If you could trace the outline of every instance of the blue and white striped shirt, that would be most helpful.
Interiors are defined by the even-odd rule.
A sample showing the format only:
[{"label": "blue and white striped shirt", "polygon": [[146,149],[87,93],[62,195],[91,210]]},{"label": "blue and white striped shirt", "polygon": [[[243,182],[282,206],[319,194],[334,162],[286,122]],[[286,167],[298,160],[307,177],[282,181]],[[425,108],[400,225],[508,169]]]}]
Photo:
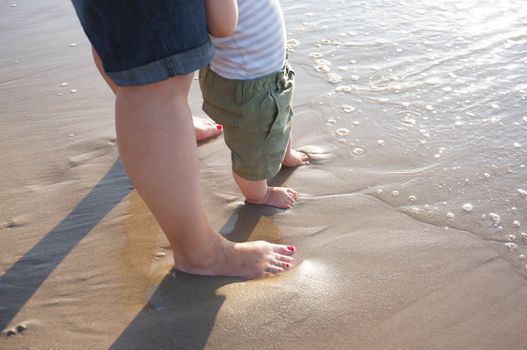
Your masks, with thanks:
[{"label": "blue and white striped shirt", "polygon": [[285,63],[286,30],[282,11],[278,0],[237,0],[239,13],[238,18],[238,24],[235,31],[231,36],[224,38],[211,37],[215,50],[215,55],[210,64],[211,69],[216,73],[227,79],[248,80],[255,79],[282,70]]}]

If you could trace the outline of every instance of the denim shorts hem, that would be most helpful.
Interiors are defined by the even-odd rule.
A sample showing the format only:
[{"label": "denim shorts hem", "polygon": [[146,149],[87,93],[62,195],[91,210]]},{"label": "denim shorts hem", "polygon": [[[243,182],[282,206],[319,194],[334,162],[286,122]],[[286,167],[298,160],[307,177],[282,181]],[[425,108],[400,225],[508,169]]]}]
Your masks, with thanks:
[{"label": "denim shorts hem", "polygon": [[129,69],[116,72],[107,72],[107,75],[119,86],[129,86],[149,84],[161,81],[179,75],[184,75],[195,71],[208,64],[214,54],[214,48],[209,40],[205,44],[196,48],[165,57],[147,64]]}]

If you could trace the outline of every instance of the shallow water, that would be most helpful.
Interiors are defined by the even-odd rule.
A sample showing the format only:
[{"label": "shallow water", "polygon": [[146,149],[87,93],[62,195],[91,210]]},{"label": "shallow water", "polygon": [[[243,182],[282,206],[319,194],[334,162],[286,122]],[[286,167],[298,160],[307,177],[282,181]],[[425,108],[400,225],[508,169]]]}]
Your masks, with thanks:
[{"label": "shallow water", "polygon": [[[7,48],[0,51],[0,98],[2,126],[0,130],[0,187],[0,349],[62,349],[66,348],[121,349],[415,349],[525,349],[527,337],[523,326],[527,321],[526,242],[521,233],[526,231],[526,118],[526,14],[520,2],[469,2],[335,1],[283,1],[291,48],[290,58],[297,72],[294,144],[310,153],[311,165],[280,172],[273,182],[298,189],[299,199],[291,211],[245,204],[231,177],[230,155],[221,136],[199,146],[200,177],[204,203],[211,226],[234,241],[263,240],[296,245],[295,267],[281,276],[247,281],[169,273],[172,259],[169,245],[145,204],[131,187],[118,160],[113,118],[113,97],[93,67],[89,45],[69,3],[58,0],[18,1],[14,8],[6,1],[0,11],[0,42]],[[199,88],[194,83],[190,97],[192,113],[203,116]]]},{"label": "shallow water", "polygon": [[364,186],[363,192],[376,197],[414,218],[437,226],[466,230],[483,239],[497,242],[495,248],[523,273],[527,273],[525,257],[527,250],[527,89],[527,10],[524,1],[415,1],[393,0],[355,2],[332,0],[322,2],[306,1],[283,1],[289,35],[290,59],[294,66],[308,72],[321,88],[308,105],[299,106],[297,110],[314,109],[320,111],[320,124],[333,136],[338,162],[349,169],[349,175]]}]

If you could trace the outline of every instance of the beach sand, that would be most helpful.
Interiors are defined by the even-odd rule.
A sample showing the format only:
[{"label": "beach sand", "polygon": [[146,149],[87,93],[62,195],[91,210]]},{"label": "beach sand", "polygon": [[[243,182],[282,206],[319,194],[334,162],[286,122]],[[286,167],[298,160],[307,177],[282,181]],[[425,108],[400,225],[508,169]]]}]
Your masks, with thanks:
[{"label": "beach sand", "polygon": [[[408,179],[424,177],[420,158],[394,160],[390,155],[378,156],[380,168],[369,167],[366,160],[350,156],[350,146],[343,147],[326,128],[327,110],[313,102],[328,83],[315,78],[307,66],[298,65],[294,136],[295,145],[311,153],[312,165],[292,170],[283,170],[273,182],[287,184],[300,192],[298,203],[289,211],[245,204],[230,175],[230,156],[221,136],[199,146],[202,193],[211,225],[233,241],[265,240],[297,246],[295,268],[281,276],[250,281],[171,274],[170,248],[157,224],[126,178],[118,159],[113,120],[113,96],[95,70],[90,54],[90,47],[69,3],[55,0],[4,2],[0,5],[0,148],[0,349],[448,349],[526,349],[527,283],[522,263],[512,263],[502,242],[482,239],[480,235],[413,216],[392,198],[385,199],[377,189],[399,183],[401,193]],[[190,102],[194,115],[203,116],[198,86],[193,84]],[[420,194],[419,199],[433,198],[434,192]],[[368,130],[363,131],[359,138],[368,139]]]}]

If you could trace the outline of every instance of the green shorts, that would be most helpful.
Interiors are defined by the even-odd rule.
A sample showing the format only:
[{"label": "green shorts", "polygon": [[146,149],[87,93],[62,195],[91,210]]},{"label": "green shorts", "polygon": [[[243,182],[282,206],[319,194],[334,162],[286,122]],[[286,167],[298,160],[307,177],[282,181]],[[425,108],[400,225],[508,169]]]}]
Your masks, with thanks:
[{"label": "green shorts", "polygon": [[254,181],[269,179],[275,176],[279,171],[284,157],[290,134],[293,114],[291,105],[294,88],[294,72],[287,63],[283,71],[252,80],[237,80],[225,79],[211,70],[208,66],[201,69],[199,75],[200,85],[204,101],[203,109],[215,122],[223,124],[225,142],[231,151],[232,167],[234,173],[243,178]]}]

